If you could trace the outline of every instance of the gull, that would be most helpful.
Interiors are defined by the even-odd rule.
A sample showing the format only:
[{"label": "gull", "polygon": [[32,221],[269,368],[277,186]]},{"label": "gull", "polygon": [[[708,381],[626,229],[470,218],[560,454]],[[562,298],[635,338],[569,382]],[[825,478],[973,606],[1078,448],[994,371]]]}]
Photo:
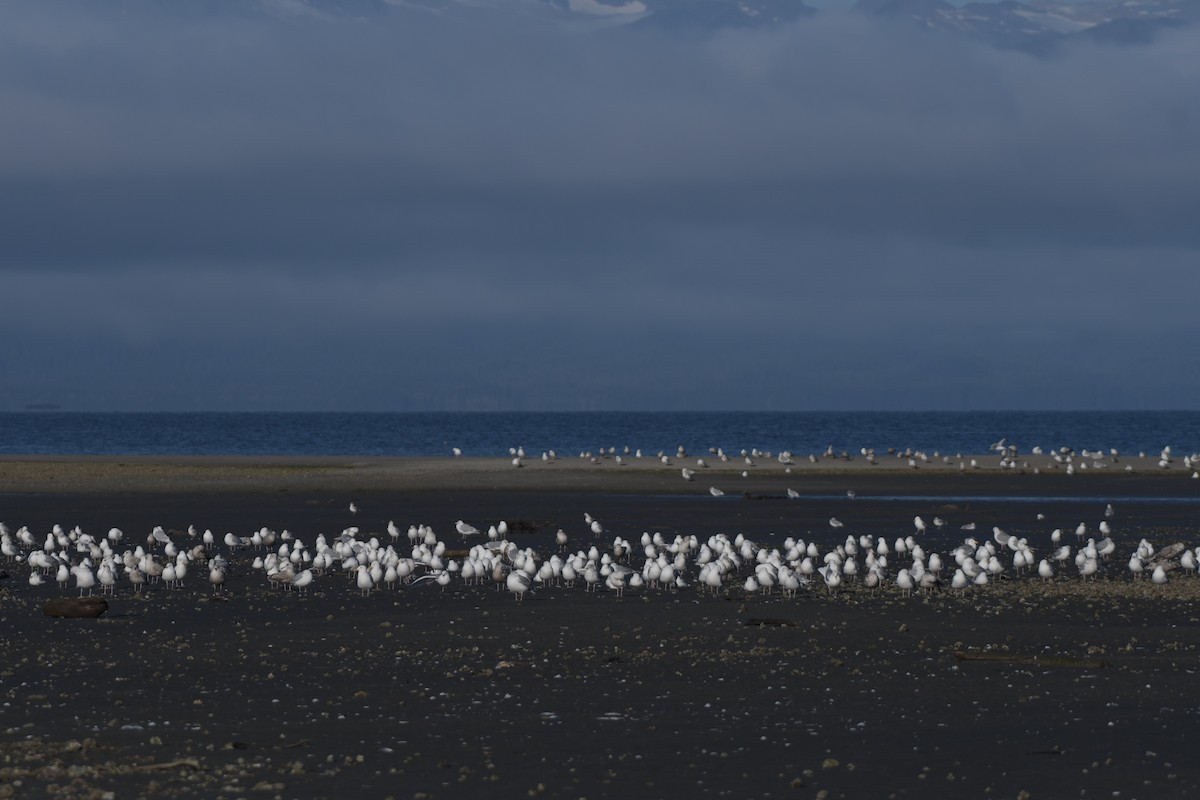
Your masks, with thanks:
[{"label": "gull", "polygon": [[135,595],[141,597],[142,588],[146,580],[145,574],[136,566],[127,568],[128,578],[133,585],[135,590]]},{"label": "gull", "polygon": [[957,594],[961,594],[964,589],[969,585],[969,580],[964,572],[961,568],[956,570],[951,583],[952,588]]},{"label": "gull", "polygon": [[714,497],[719,497],[724,496],[724,492],[714,486],[710,486],[709,489],[710,494]]},{"label": "gull", "polygon": [[686,468],[682,468],[681,471],[682,476],[685,481],[693,481],[693,470]]},{"label": "gull", "polygon": [[296,589],[298,594],[303,595],[307,594],[307,590],[314,580],[313,572],[307,569],[297,573],[291,578],[291,586]]},{"label": "gull", "polygon": [[789,488],[785,491],[787,491],[787,495],[789,499],[796,499],[800,497],[800,493],[793,489]]},{"label": "gull", "polygon": [[107,560],[101,563],[97,573],[97,577],[101,585],[101,594],[113,594],[116,576],[113,566]]},{"label": "gull", "polygon": [[1042,559],[1038,566],[1038,575],[1045,581],[1047,581],[1054,577],[1054,572],[1053,568],[1047,559]]},{"label": "gull", "polygon": [[350,513],[355,514],[358,512],[358,508],[354,502],[350,502],[349,509]]},{"label": "gull", "polygon": [[843,581],[840,570],[826,566],[817,571],[822,574],[827,588],[831,594],[834,594]]},{"label": "gull", "polygon": [[461,457],[463,452],[459,447],[452,448],[452,452],[455,457]]},{"label": "gull", "polygon": [[852,500],[856,498],[856,493],[855,491],[851,489],[852,490],[847,490],[846,494],[847,498]]},{"label": "gull", "polygon": [[829,521],[829,525],[834,528],[840,528],[844,527],[844,523],[835,517],[831,517]]},{"label": "gull", "polygon": [[369,595],[371,590],[375,587],[375,582],[370,573],[370,569],[367,565],[363,564],[357,567],[357,585],[363,596]]},{"label": "gull", "polygon": [[211,563],[209,578],[211,585],[212,583],[214,593],[220,593],[225,582],[225,572],[222,561],[215,560]]},{"label": "gull", "polygon": [[465,538],[468,536],[479,535],[480,531],[475,527],[466,523],[461,519],[456,521],[456,525],[455,526],[458,533]]},{"label": "gull", "polygon": [[95,584],[95,576],[88,565],[85,563],[72,568],[72,572],[75,574],[76,584],[80,591],[80,597],[84,596],[85,589],[89,597]]},{"label": "gull", "polygon": [[614,569],[607,577],[605,583],[606,587],[615,591],[618,597],[623,597],[629,578],[630,573],[625,572],[624,570]]},{"label": "gull", "polygon": [[864,577],[864,587],[873,593],[878,588],[880,581],[880,576],[878,571],[871,568]]},{"label": "gull", "polygon": [[509,591],[513,592],[516,599],[519,602],[523,601],[525,593],[531,591],[532,581],[528,574],[522,570],[518,569],[514,569],[506,578],[506,586]]}]

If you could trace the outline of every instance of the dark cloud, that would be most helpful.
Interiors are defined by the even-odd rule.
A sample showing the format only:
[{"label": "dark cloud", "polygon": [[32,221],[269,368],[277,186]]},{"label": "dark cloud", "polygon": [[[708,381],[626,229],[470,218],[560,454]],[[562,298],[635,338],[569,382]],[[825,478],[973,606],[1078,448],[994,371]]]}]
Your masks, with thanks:
[{"label": "dark cloud", "polygon": [[71,408],[788,408],[1193,406],[1200,376],[1182,373],[1200,243],[1200,32],[1181,30],[1144,47],[1073,46],[1043,59],[834,15],[771,32],[738,32],[681,40],[652,32],[567,32],[520,18],[486,24],[405,16],[296,25],[261,18],[74,15],[5,5],[13,23],[0,31],[0,290],[5,348],[0,407],[54,399]]}]

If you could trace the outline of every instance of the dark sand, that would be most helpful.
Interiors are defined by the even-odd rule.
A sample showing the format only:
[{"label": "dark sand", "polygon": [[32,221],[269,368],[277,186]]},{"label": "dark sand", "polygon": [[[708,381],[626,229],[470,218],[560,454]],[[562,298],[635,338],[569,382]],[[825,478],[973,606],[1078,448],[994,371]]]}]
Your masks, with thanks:
[{"label": "dark sand", "polygon": [[[914,513],[951,523],[922,544],[944,554],[964,537],[958,525],[973,520],[982,539],[995,524],[1030,540],[1041,558],[1053,527],[1096,526],[1109,499],[1115,502],[1118,551],[1099,581],[1008,579],[965,593],[902,598],[892,585],[873,596],[853,587],[834,596],[815,586],[794,600],[743,593],[739,582],[715,597],[693,589],[627,595],[544,588],[521,604],[490,587],[424,585],[360,597],[342,576],[321,577],[307,599],[271,590],[244,553],[233,558],[227,600],[210,601],[205,569],[195,568],[181,591],[155,586],[137,601],[124,581],[107,615],[95,621],[43,617],[42,602],[77,590],[29,586],[24,564],[6,565],[0,593],[0,797],[428,797],[1018,797],[1194,797],[1200,794],[1198,667],[1200,581],[1175,573],[1166,587],[1130,581],[1124,565],[1137,538],[1198,545],[1200,481],[1135,460],[1135,473],[1025,474],[843,463],[753,467],[749,478],[712,469],[685,484],[674,467],[532,463],[519,471],[500,461],[396,459],[5,459],[0,466],[0,519],[43,536],[54,522],[100,535],[115,524],[133,547],[156,525],[248,534],[261,526],[290,530],[307,542],[354,525],[385,537],[386,524],[428,523],[450,543],[455,519],[537,529],[511,538],[549,555],[559,526],[571,535],[571,550],[650,532],[745,535],[776,547],[790,534],[831,546],[852,534],[908,535]],[[584,511],[602,519],[608,532],[598,541],[583,526]],[[827,526],[835,514],[847,524],[840,533]],[[729,496],[708,497],[707,486],[720,485]],[[784,500],[787,486],[806,496]]]}]

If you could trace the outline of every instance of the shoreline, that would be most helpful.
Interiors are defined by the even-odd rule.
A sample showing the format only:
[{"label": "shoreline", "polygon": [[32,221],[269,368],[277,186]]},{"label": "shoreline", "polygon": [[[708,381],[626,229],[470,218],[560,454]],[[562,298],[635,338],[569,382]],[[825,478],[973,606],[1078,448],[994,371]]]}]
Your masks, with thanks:
[{"label": "shoreline", "polygon": [[[802,494],[844,494],[849,488],[876,494],[927,494],[932,483],[950,494],[1091,495],[1120,487],[1120,494],[1160,496],[1169,491],[1188,497],[1200,491],[1200,481],[1189,481],[1192,473],[1177,462],[1167,469],[1158,468],[1157,457],[1129,458],[1109,467],[1081,470],[1072,475],[1043,455],[1023,459],[1019,468],[1001,468],[999,456],[963,455],[964,463],[976,462],[977,466],[960,469],[958,461],[921,463],[914,469],[903,459],[891,457],[872,465],[863,459],[798,459],[788,467],[775,460],[760,459],[751,467],[739,458],[723,463],[705,456],[708,466],[696,467],[696,457],[672,458],[667,466],[654,457],[592,460],[575,457],[554,460],[528,459],[517,469],[508,458],[471,457],[285,456],[110,456],[0,455],[0,494],[315,491],[408,491],[471,490],[702,495],[715,485],[728,495],[778,493],[790,488]],[[684,467],[694,471],[690,482],[681,478]]]}]

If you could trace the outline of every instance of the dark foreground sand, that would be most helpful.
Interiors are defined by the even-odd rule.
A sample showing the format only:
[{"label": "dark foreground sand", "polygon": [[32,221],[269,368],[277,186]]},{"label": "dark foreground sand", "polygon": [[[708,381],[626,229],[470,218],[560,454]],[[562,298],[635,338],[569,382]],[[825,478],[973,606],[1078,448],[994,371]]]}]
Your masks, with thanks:
[{"label": "dark foreground sand", "polygon": [[[55,620],[41,615],[43,601],[76,590],[28,586],[26,566],[10,563],[0,584],[0,797],[652,797],[1194,797],[1200,794],[1200,678],[1200,582],[1175,572],[1166,587],[1131,582],[1123,565],[1138,538],[1200,545],[1200,486],[1179,469],[1074,475],[848,467],[734,472],[685,483],[674,469],[534,465],[518,471],[498,462],[327,460],[316,462],[16,459],[0,463],[0,520],[44,534],[55,522],[100,534],[115,524],[136,544],[156,525],[248,534],[261,526],[290,530],[307,542],[351,525],[382,534],[387,524],[429,523],[451,543],[454,520],[512,523],[514,541],[550,554],[558,527],[570,533],[572,550],[644,532],[745,535],[777,547],[789,534],[832,546],[848,532],[903,537],[916,514],[944,516],[948,532],[927,534],[925,549],[946,552],[964,536],[957,526],[973,520],[984,537],[995,523],[1048,553],[1050,529],[1098,522],[1109,499],[1117,506],[1118,554],[1098,581],[1008,579],[965,593],[902,598],[892,585],[874,596],[854,587],[833,596],[814,586],[795,600],[746,594],[737,583],[715,596],[691,589],[626,596],[544,588],[522,604],[488,586],[417,586],[360,597],[342,576],[321,577],[308,598],[272,591],[243,555],[233,556],[227,600],[212,600],[201,568],[177,591],[155,586],[139,601],[126,583],[99,620]],[[597,541],[583,525],[584,511],[603,520],[608,533]],[[728,496],[711,498],[706,487],[720,484]],[[847,523],[837,534],[827,524],[832,515]]]}]

